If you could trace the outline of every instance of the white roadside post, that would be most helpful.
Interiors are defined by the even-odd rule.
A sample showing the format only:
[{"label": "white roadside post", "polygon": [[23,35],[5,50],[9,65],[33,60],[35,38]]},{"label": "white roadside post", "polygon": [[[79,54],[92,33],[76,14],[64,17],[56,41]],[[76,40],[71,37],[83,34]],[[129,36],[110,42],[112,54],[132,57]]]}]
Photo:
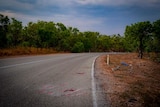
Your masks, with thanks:
[{"label": "white roadside post", "polygon": [[109,55],[107,55],[107,65],[109,65]]}]

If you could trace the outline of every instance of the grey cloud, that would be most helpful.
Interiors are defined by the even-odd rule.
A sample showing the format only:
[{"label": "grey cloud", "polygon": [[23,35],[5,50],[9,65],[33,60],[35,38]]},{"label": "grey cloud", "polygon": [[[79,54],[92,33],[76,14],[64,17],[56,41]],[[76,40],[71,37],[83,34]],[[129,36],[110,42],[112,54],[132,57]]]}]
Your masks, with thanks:
[{"label": "grey cloud", "polygon": [[133,5],[142,6],[146,5],[144,6],[158,6],[156,5],[160,4],[160,0],[77,0],[77,3],[84,5],[92,4],[95,5],[99,5],[114,6],[118,6],[127,5],[132,6]]}]

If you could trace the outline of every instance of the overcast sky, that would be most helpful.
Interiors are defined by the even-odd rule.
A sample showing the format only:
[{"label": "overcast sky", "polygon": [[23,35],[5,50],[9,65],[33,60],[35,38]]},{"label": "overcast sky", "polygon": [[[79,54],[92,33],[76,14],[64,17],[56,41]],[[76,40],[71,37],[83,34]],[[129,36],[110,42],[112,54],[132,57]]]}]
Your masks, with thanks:
[{"label": "overcast sky", "polygon": [[66,25],[66,26],[70,26],[78,28],[81,31],[96,31],[101,33],[102,34],[112,35],[113,34],[119,34],[123,35],[126,25],[131,25],[129,24],[134,23],[142,21],[146,21],[148,20],[152,22],[156,20],[160,19],[160,0],[0,0],[0,14],[7,15],[7,16],[16,18],[18,20],[22,21],[25,26],[29,21],[36,22],[39,20],[49,21],[60,22]]}]

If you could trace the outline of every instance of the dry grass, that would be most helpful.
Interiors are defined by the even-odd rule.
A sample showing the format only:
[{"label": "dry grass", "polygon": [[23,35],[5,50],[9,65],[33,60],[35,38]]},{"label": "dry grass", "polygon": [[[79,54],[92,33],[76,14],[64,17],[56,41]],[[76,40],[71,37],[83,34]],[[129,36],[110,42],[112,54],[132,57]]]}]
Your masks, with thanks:
[{"label": "dry grass", "polygon": [[[107,96],[111,103],[111,107],[159,107],[160,105],[160,64],[152,61],[147,58],[141,59],[137,58],[137,54],[123,54],[121,55],[110,55],[110,65],[106,65],[106,60],[107,56],[102,56],[101,59],[103,74],[105,74],[104,81],[108,78],[110,78],[111,83],[106,84],[102,85],[106,92],[106,98]],[[122,62],[127,64],[130,66],[126,66],[122,64]],[[108,92],[109,86],[112,91]]]},{"label": "dry grass", "polygon": [[10,56],[23,55],[30,55],[41,54],[45,54],[56,53],[58,52],[53,49],[40,48],[28,47],[15,47],[15,48],[1,49],[0,50],[0,57]]}]

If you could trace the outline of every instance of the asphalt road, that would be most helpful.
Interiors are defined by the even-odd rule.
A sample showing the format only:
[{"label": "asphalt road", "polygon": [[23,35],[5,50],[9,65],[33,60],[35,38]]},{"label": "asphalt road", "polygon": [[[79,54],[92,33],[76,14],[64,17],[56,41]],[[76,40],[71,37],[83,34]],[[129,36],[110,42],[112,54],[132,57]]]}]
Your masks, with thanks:
[{"label": "asphalt road", "polygon": [[101,53],[84,53],[80,54],[66,54],[46,55],[34,56],[20,57],[12,58],[0,59],[0,107],[94,107],[98,106],[97,98],[94,94],[95,89],[92,89],[95,87],[93,83],[94,81],[92,77],[92,71],[93,63],[95,59]]}]

